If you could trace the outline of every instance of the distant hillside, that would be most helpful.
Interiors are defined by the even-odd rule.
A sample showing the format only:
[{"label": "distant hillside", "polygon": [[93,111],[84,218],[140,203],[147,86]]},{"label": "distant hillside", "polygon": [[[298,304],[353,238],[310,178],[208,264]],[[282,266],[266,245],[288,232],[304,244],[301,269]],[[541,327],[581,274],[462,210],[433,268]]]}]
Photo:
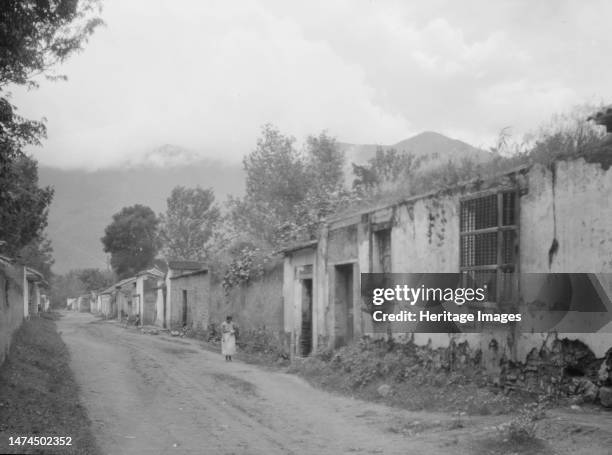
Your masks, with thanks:
[{"label": "distant hillside", "polygon": [[352,161],[358,164],[362,164],[366,162],[375,155],[376,150],[380,147],[383,149],[395,149],[402,152],[408,152],[413,154],[417,157],[428,157],[431,162],[439,163],[454,162],[467,157],[479,162],[488,160],[491,156],[489,152],[479,149],[459,140],[453,139],[438,133],[432,132],[424,132],[410,138],[391,145],[375,145],[369,144],[363,145],[359,145],[344,143],[340,144],[346,154],[348,161]]},{"label": "distant hillside", "polygon": [[[175,186],[180,185],[191,187],[198,185],[205,187],[213,187],[218,201],[223,203],[229,194],[242,195],[244,188],[244,176],[241,164],[225,164],[208,160],[201,160],[184,164],[169,165],[168,161],[161,161],[159,165],[145,165],[91,172],[83,170],[65,170],[49,167],[41,166],[39,170],[41,183],[55,187],[55,196],[51,206],[47,231],[52,241],[56,263],[53,270],[57,273],[62,273],[74,268],[95,267],[106,267],[106,256],[103,252],[100,239],[113,214],[125,206],[139,203],[150,206],[156,213],[165,211],[167,197]],[[156,155],[156,162],[161,158]]]},{"label": "distant hillside", "polygon": [[[83,170],[61,170],[56,168],[41,166],[40,177],[42,184],[55,187],[55,196],[50,211],[48,233],[53,243],[56,261],[54,271],[59,274],[75,268],[94,267],[105,267],[107,262],[100,239],[113,214],[125,206],[139,203],[150,206],[156,213],[165,211],[166,199],[174,186],[181,185],[191,187],[198,185],[205,187],[214,187],[218,202],[224,202],[228,194],[241,195],[244,190],[244,173],[240,164],[224,164],[217,161],[204,160],[179,147],[165,145],[139,158],[138,162],[127,162],[123,167],[90,172]],[[488,153],[463,142],[449,138],[438,133],[426,132],[392,145],[382,147],[411,152],[418,156],[426,156],[430,158],[422,167],[449,161],[453,162],[467,156],[479,160],[487,160]],[[359,145],[340,143],[347,160],[347,185],[353,180],[350,162],[363,164],[376,153],[377,145]]]}]

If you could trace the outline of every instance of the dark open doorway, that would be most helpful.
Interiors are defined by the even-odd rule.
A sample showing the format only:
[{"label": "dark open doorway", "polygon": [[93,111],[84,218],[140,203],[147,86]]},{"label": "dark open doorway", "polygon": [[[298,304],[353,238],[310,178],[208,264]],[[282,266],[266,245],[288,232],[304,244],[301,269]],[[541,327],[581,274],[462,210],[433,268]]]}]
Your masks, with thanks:
[{"label": "dark open doorway", "polygon": [[301,309],[302,319],[300,341],[300,354],[303,356],[308,356],[312,351],[312,328],[313,298],[312,294],[313,290],[313,279],[301,279],[302,289],[302,294]]},{"label": "dark open doorway", "polygon": [[187,326],[187,315],[188,307],[187,290],[183,290],[182,293],[182,308],[183,306],[182,316],[183,326]]},{"label": "dark open doorway", "polygon": [[162,290],[163,306],[163,311],[162,315],[163,323],[163,328],[167,328],[167,290],[165,286]]},{"label": "dark open doorway", "polygon": [[353,268],[353,264],[335,265],[334,307],[335,315],[335,347],[339,347],[348,343],[353,339]]}]

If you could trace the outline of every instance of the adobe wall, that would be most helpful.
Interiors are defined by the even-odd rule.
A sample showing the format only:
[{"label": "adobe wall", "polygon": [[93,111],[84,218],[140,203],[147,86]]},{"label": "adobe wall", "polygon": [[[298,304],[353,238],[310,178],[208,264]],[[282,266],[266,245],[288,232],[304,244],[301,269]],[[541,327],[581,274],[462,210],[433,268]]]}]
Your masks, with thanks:
[{"label": "adobe wall", "polygon": [[227,296],[220,280],[216,280],[212,285],[211,300],[211,323],[219,324],[225,320],[226,316],[231,315],[234,321],[238,323],[241,330],[247,330],[264,329],[274,333],[284,332],[283,289],[283,262],[277,259],[265,268],[263,275],[245,285],[231,289]]},{"label": "adobe wall", "polygon": [[24,280],[23,271],[23,267],[19,266],[7,265],[0,262],[0,365],[3,363],[9,351],[13,336],[15,332],[20,326],[24,318],[24,308],[23,285]]}]

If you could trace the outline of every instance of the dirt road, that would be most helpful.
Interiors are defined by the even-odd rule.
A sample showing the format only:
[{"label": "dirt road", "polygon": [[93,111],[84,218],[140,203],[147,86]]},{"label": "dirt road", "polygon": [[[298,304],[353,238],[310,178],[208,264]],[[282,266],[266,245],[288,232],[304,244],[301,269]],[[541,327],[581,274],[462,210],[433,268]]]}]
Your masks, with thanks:
[{"label": "dirt road", "polygon": [[448,453],[452,434],[433,441],[414,436],[408,437],[405,429],[414,424],[422,426],[425,418],[432,425],[442,424],[436,415],[414,415],[410,413],[334,395],[314,389],[302,380],[292,375],[268,371],[240,362],[226,363],[222,356],[202,349],[196,341],[141,334],[134,329],[125,329],[113,322],[100,322],[89,314],[65,313],[57,326],[71,353],[71,365],[81,389],[80,393],[93,423],[93,429],[104,454],[327,454],[358,453],[367,454]]}]

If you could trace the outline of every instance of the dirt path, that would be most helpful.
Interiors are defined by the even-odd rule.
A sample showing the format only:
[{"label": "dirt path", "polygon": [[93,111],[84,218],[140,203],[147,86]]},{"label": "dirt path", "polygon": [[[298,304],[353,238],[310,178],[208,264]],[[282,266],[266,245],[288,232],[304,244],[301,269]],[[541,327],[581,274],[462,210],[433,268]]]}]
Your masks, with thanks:
[{"label": "dirt path", "polygon": [[296,376],[266,371],[240,362],[226,363],[221,356],[201,349],[191,340],[167,339],[124,329],[111,322],[98,322],[89,314],[65,313],[58,326],[72,356],[71,365],[81,389],[81,395],[94,426],[93,430],[103,451],[110,454],[311,454],[361,453],[365,454],[448,453],[448,440],[429,442],[418,437],[407,437],[411,423],[422,425],[428,418],[431,425],[443,424],[440,416],[409,413],[334,395],[314,389]]},{"label": "dirt path", "polygon": [[[555,443],[543,451],[516,451],[512,446],[500,447],[501,437],[494,427],[508,420],[508,416],[463,417],[460,425],[452,415],[421,412],[411,412],[335,395],[315,389],[296,376],[267,370],[240,362],[226,363],[221,355],[202,349],[197,341],[141,334],[135,329],[126,329],[113,322],[101,322],[89,314],[65,313],[57,326],[71,353],[71,363],[83,402],[93,423],[93,431],[103,452],[109,454],[335,454],[437,454],[460,453],[490,454],[513,453],[560,453],[609,454],[612,441],[612,413],[569,415],[553,414],[543,422],[547,440]],[[578,417],[597,424],[578,423]]]}]

